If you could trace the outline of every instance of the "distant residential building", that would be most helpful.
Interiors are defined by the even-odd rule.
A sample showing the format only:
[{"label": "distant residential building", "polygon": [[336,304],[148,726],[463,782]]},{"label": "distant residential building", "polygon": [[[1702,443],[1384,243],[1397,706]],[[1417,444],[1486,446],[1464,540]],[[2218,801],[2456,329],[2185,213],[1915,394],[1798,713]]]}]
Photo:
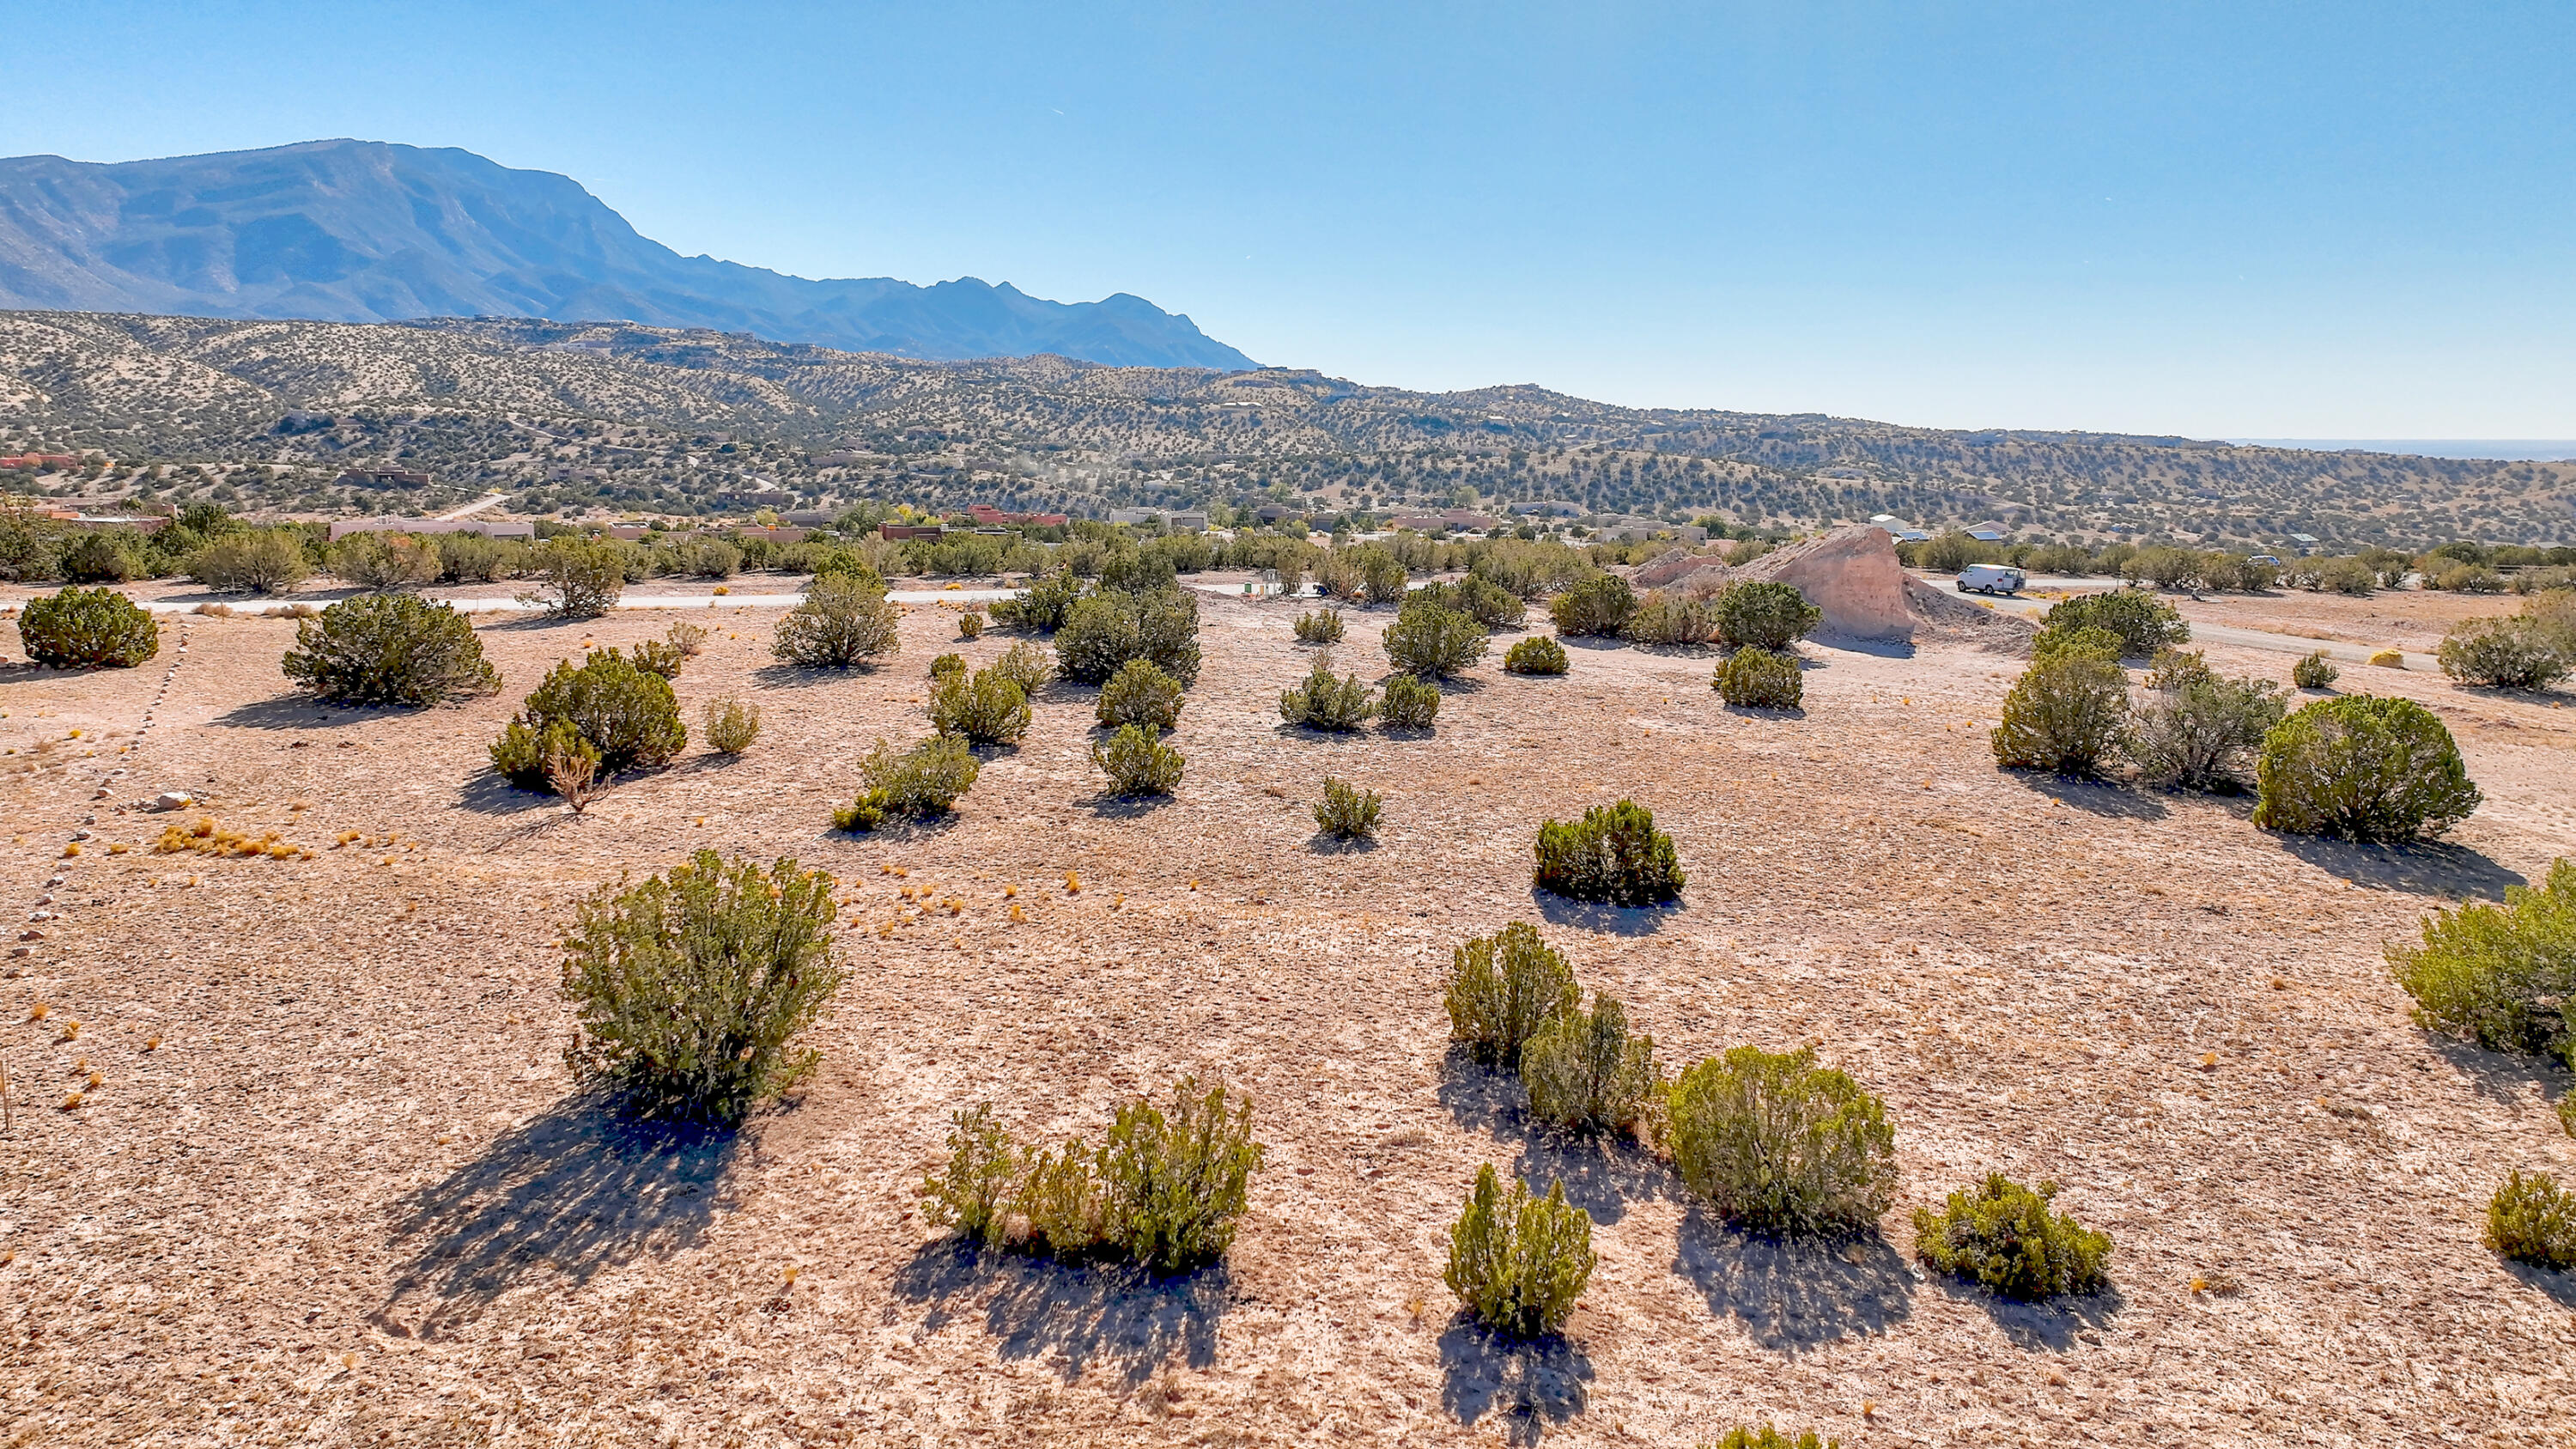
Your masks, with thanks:
[{"label": "distant residential building", "polygon": [[1706,541],[1706,528],[1693,524],[1677,524],[1649,518],[1623,517],[1606,521],[1595,526],[1595,535],[1598,540],[1607,542],[1636,541],[1665,537],[1680,541],[1695,543]]},{"label": "distant residential building", "polygon": [[334,541],[357,532],[394,532],[418,534],[477,534],[493,538],[535,538],[534,524],[475,519],[439,520],[421,518],[377,517],[367,519],[335,521],[329,525],[329,538]]},{"label": "distant residential building", "polygon": [[1541,500],[1524,502],[1513,505],[1510,510],[1515,513],[1534,516],[1572,518],[1581,517],[1586,511],[1581,505],[1567,500]]},{"label": "distant residential building", "polygon": [[1002,510],[986,504],[978,503],[968,505],[967,511],[971,519],[979,525],[992,526],[1022,525],[1044,527],[1063,527],[1070,521],[1067,515],[1059,513],[1019,512]]},{"label": "distant residential building", "polygon": [[2010,531],[1998,522],[1988,521],[1972,525],[1962,531],[1969,537],[1977,541],[1991,543],[2000,543],[2008,537]]},{"label": "distant residential building", "polygon": [[430,485],[434,480],[430,473],[397,469],[351,469],[338,476],[334,483],[339,486],[383,488],[388,487],[416,488]]},{"label": "distant residential building", "polygon": [[1202,510],[1130,509],[1113,509],[1108,520],[1114,524],[1134,526],[1157,520],[1173,531],[1204,531],[1208,525],[1208,515]]},{"label": "distant residential building", "polygon": [[937,524],[921,525],[888,524],[879,525],[879,536],[889,541],[895,541],[918,538],[936,540],[942,537],[945,531],[943,526]]},{"label": "distant residential building", "polygon": [[0,458],[0,468],[22,468],[55,469],[71,467],[79,464],[81,460],[78,456],[46,453],[28,453]]},{"label": "distant residential building", "polygon": [[143,533],[153,532],[171,522],[168,516],[148,514],[125,514],[93,515],[70,509],[48,508],[44,514],[51,520],[94,531],[125,531]]}]

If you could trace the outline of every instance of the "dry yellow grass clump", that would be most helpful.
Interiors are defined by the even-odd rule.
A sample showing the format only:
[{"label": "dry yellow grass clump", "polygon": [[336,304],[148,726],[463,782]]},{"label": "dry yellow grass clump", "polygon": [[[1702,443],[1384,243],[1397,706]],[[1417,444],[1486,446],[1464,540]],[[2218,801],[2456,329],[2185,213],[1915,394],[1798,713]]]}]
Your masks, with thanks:
[{"label": "dry yellow grass clump", "polygon": [[223,829],[210,817],[200,817],[192,826],[183,829],[175,823],[165,827],[154,848],[157,853],[193,853],[218,857],[263,857],[280,860],[313,858],[314,851],[285,841],[276,832],[268,832],[255,839],[241,832]]}]

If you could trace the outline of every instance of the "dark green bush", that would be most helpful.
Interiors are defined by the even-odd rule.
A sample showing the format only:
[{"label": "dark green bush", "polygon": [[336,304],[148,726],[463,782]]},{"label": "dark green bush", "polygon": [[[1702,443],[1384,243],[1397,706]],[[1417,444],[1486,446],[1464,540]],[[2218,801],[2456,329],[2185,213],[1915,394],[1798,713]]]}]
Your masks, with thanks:
[{"label": "dark green bush", "polygon": [[2323,649],[2302,657],[2293,665],[2293,684],[2301,690],[2322,690],[2331,687],[2339,677],[2339,670]]},{"label": "dark green bush", "polygon": [[1810,603],[1796,587],[1785,583],[1767,580],[1734,582],[1721,591],[1714,602],[1714,621],[1719,642],[1731,648],[1754,647],[1780,652],[1813,630],[1822,618],[1822,611]]},{"label": "dark green bush", "polygon": [[1179,592],[1135,593],[1113,589],[1082,598],[1053,638],[1063,677],[1084,683],[1104,684],[1131,660],[1144,659],[1184,685],[1194,682],[1201,662],[1196,599]]},{"label": "dark green bush", "polygon": [[2062,658],[2084,658],[2112,664],[2121,663],[2125,646],[2120,636],[2097,626],[2084,625],[2057,629],[2043,629],[2034,636],[2032,643],[2032,660],[2036,663]]},{"label": "dark green bush", "polygon": [[1185,699],[1182,684],[1145,659],[1131,659],[1103,687],[1097,704],[1096,717],[1101,725],[1112,728],[1134,725],[1160,731],[1175,729]]},{"label": "dark green bush", "polygon": [[887,598],[882,582],[875,575],[835,572],[816,575],[809,584],[802,602],[779,619],[772,648],[773,657],[794,666],[845,668],[864,665],[899,652],[899,608]]},{"label": "dark green bush", "polygon": [[970,609],[962,612],[959,617],[959,634],[961,639],[971,642],[979,638],[983,632],[986,624],[986,616],[982,611]]},{"label": "dark green bush", "polygon": [[265,529],[234,532],[209,542],[188,560],[189,575],[208,587],[223,592],[282,593],[311,573],[299,530],[288,529]]},{"label": "dark green bush", "polygon": [[2423,922],[2421,947],[2391,946],[2387,954],[2399,984],[2417,1001],[2417,1018],[2425,1026],[2495,1050],[2542,1054],[2576,1068],[2576,861],[2557,859],[2542,888],[2507,887],[2503,904],[2465,904],[2454,910],[2437,910]]},{"label": "dark green bush", "polygon": [[1294,634],[1298,643],[1330,645],[1340,642],[1345,636],[1345,624],[1340,612],[1329,608],[1300,614],[1294,625]]},{"label": "dark green bush", "polygon": [[2563,656],[2535,621],[2522,615],[2469,619],[2451,628],[2439,647],[2438,660],[2444,673],[2463,684],[2525,690],[2542,690],[2576,670],[2576,660]]},{"label": "dark green bush", "polygon": [[1951,1193],[1942,1212],[1918,1208],[1914,1214],[1917,1254],[1930,1269],[1978,1284],[1996,1295],[2023,1301],[2094,1292],[2105,1282],[2103,1269],[2113,1247],[2110,1238],[2050,1209],[2059,1186],[2043,1181],[2035,1191],[2012,1182],[2000,1173],[1990,1173],[1980,1188]]},{"label": "dark green bush", "polygon": [[2441,832],[2473,811],[2482,800],[2446,727],[2430,712],[2409,700],[2356,695],[2316,701],[2296,711],[2266,736],[2257,764],[2258,803],[2251,821],[2260,828],[2365,841],[2396,841]]},{"label": "dark green bush", "polygon": [[2118,589],[2071,597],[2053,606],[2043,618],[2043,627],[2051,632],[2091,627],[2101,628],[2120,637],[2122,657],[2150,658],[2162,649],[2189,641],[2190,629],[2173,605],[2149,593],[2131,589]]},{"label": "dark green bush", "polygon": [[426,706],[493,694],[500,686],[500,676],[486,661],[469,619],[451,607],[403,593],[361,595],[330,604],[315,617],[298,622],[296,644],[281,659],[284,676],[321,699],[351,703]]},{"label": "dark green bush", "polygon": [[582,906],[567,939],[562,991],[576,1009],[576,1035],[565,1056],[577,1078],[608,1084],[641,1114],[733,1122],[810,1071],[819,1054],[793,1046],[797,1035],[817,1019],[843,981],[828,929],[836,914],[832,878],[783,858],[768,870],[749,862],[724,863],[713,851],[700,850],[684,865],[634,886],[605,887]]},{"label": "dark green bush", "polygon": [[1431,681],[1405,674],[1397,674],[1386,681],[1378,707],[1379,716],[1388,729],[1413,731],[1428,730],[1433,727],[1442,699],[1438,686]]},{"label": "dark green bush", "polygon": [[1507,672],[1536,676],[1556,676],[1565,674],[1569,667],[1568,653],[1556,638],[1541,635],[1524,639],[1514,644],[1506,654],[1503,666]]},{"label": "dark green bush", "polygon": [[1485,656],[1490,644],[1485,634],[1472,616],[1441,606],[1437,597],[1408,596],[1395,621],[1384,630],[1383,647],[1394,668],[1422,679],[1451,678]]},{"label": "dark green bush", "polygon": [[1596,992],[1592,1012],[1570,1009],[1554,1017],[1522,1045],[1519,1066],[1533,1116],[1559,1129],[1579,1133],[1634,1133],[1660,1083],[1651,1036],[1630,1036],[1623,1005],[1615,999]]},{"label": "dark green bush", "polygon": [[634,666],[617,648],[591,653],[579,667],[562,660],[526,698],[520,713],[490,749],[495,768],[522,789],[546,791],[545,758],[549,733],[567,730],[589,747],[603,776],[664,766],[686,746],[686,731],[669,681]]},{"label": "dark green bush", "polygon": [[668,680],[678,678],[688,657],[679,646],[667,640],[645,640],[634,646],[633,659],[638,667]]},{"label": "dark green bush", "polygon": [[1616,637],[1623,631],[1639,602],[1627,579],[1611,574],[1596,574],[1569,587],[1550,602],[1549,613],[1559,635],[1569,637]]},{"label": "dark green bush", "polygon": [[1672,647],[1704,645],[1716,637],[1716,622],[1712,605],[1659,590],[1645,594],[1621,631],[1631,644]]},{"label": "dark green bush", "polygon": [[117,583],[144,576],[145,568],[119,537],[105,531],[91,530],[81,533],[66,544],[59,555],[59,568],[63,579],[76,584]]},{"label": "dark green bush", "polygon": [[1024,591],[1013,599],[996,601],[990,609],[997,623],[1041,633],[1052,633],[1062,628],[1076,604],[1084,595],[1082,581],[1068,569],[1047,572],[1033,580]]},{"label": "dark green bush", "polygon": [[1731,1222],[1757,1232],[1819,1235],[1865,1230],[1887,1209],[1897,1180],[1892,1131],[1881,1102],[1840,1071],[1816,1066],[1812,1048],[1781,1055],[1743,1046],[1692,1067],[1674,1083],[1669,1100],[1669,1138],[1676,1169],[1684,1182]]},{"label": "dark green bush", "polygon": [[2551,1270],[2576,1269],[2576,1194],[2562,1188],[2552,1174],[2536,1171],[2527,1177],[2517,1168],[2491,1199],[2484,1241],[2491,1250],[2508,1259]]},{"label": "dark green bush", "polygon": [[1579,1007],[1579,996],[1573,974],[1563,957],[1545,944],[1531,925],[1514,921],[1492,937],[1471,939],[1455,950],[1443,1001],[1452,1026],[1452,1039],[1464,1043],[1478,1060],[1509,1066],[1517,1064],[1527,1041],[1551,1022]]},{"label": "dark green bush", "polygon": [[1625,799],[1612,806],[1589,808],[1579,822],[1544,821],[1536,840],[1535,885],[1569,899],[1635,906],[1678,900],[1686,882],[1670,836],[1655,830],[1651,812]]},{"label": "dark green bush", "polygon": [[1561,1182],[1544,1198],[1535,1197],[1516,1175],[1506,1193],[1491,1163],[1483,1165],[1462,1213],[1453,1226],[1445,1282],[1478,1321],[1497,1333],[1521,1337],[1548,1335],[1563,1327],[1598,1260],[1590,1245],[1591,1221],[1587,1213],[1565,1201]]},{"label": "dark green bush", "polygon": [[1382,807],[1382,798],[1374,791],[1355,788],[1336,778],[1328,777],[1323,781],[1322,798],[1311,809],[1319,828],[1326,833],[1341,839],[1373,839]]},{"label": "dark green bush", "polygon": [[526,597],[529,601],[541,603],[551,612],[564,617],[598,617],[615,607],[627,582],[625,553],[610,543],[560,536],[537,545],[528,558],[528,574],[539,581],[539,588]]},{"label": "dark green bush", "polygon": [[134,667],[154,657],[158,652],[159,628],[149,612],[113,589],[68,587],[53,595],[30,599],[18,620],[22,646],[32,663],[55,668]]},{"label": "dark green bush", "polygon": [[972,787],[981,766],[964,738],[936,734],[902,753],[880,738],[861,768],[862,788],[852,804],[834,811],[833,824],[844,831],[873,831],[895,818],[931,819],[947,813]]},{"label": "dark green bush", "polygon": [[2201,791],[2232,791],[2239,788],[2252,753],[2284,716],[2286,707],[2279,686],[2268,680],[2220,678],[2191,654],[2188,665],[2173,663],[2150,672],[2144,697],[2132,707],[2119,738],[2119,752],[2138,767],[2140,778],[2148,783]]},{"label": "dark green bush", "polygon": [[1378,711],[1375,693],[1354,675],[1339,679],[1334,676],[1329,652],[1316,655],[1308,677],[1301,685],[1282,693],[1280,704],[1281,717],[1289,724],[1336,732],[1356,729]]},{"label": "dark green bush", "polygon": [[1710,683],[1728,706],[1783,709],[1802,709],[1804,667],[1798,655],[1745,645],[1717,665]]},{"label": "dark green bush", "polygon": [[1518,629],[1524,625],[1528,606],[1517,596],[1484,576],[1470,574],[1451,587],[1450,607],[1467,614],[1485,629]]},{"label": "dark green bush", "polygon": [[1112,795],[1131,797],[1171,794],[1183,775],[1184,758],[1177,750],[1165,744],[1153,732],[1132,724],[1120,728],[1108,741],[1093,745],[1092,762],[1108,776]]},{"label": "dark green bush", "polygon": [[987,668],[968,678],[961,674],[947,676],[934,688],[929,714],[935,731],[944,736],[960,736],[973,745],[1013,744],[1025,736],[1033,716],[1023,691],[1011,680]]},{"label": "dark green bush", "polygon": [[2117,745],[2128,714],[2128,678],[2121,666],[2088,652],[2069,651],[2037,659],[2008,692],[1998,725],[1989,734],[1997,761],[2006,767],[2048,769],[2065,775],[2092,776]]},{"label": "dark green bush", "polygon": [[352,533],[332,544],[328,553],[330,570],[336,577],[369,590],[403,589],[435,581],[444,573],[444,564],[432,539],[412,535],[371,530]]}]

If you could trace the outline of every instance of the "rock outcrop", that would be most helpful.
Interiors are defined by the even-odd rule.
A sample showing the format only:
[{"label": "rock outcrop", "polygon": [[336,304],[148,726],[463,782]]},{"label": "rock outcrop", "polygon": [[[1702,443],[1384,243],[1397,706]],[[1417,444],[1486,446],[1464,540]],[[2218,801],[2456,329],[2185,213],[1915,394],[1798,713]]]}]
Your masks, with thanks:
[{"label": "rock outcrop", "polygon": [[1911,642],[1916,622],[1904,587],[1909,578],[1895,554],[1892,535],[1874,525],[1851,525],[1781,549],[1735,570],[1736,578],[1788,582],[1824,614],[1819,632],[1869,642]]}]

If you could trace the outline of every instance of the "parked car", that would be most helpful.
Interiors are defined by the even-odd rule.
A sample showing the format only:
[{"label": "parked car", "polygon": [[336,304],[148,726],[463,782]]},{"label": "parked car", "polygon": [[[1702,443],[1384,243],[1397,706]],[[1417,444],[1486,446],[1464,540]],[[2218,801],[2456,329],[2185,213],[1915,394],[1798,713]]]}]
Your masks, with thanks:
[{"label": "parked car", "polygon": [[2274,566],[2281,566],[2281,561],[2278,557],[2268,554],[2258,554],[2249,557],[2247,562],[2252,564]]},{"label": "parked car", "polygon": [[1958,577],[1956,588],[1961,592],[2016,594],[2026,585],[2026,575],[2021,569],[2002,565],[1974,564],[1963,570]]}]

